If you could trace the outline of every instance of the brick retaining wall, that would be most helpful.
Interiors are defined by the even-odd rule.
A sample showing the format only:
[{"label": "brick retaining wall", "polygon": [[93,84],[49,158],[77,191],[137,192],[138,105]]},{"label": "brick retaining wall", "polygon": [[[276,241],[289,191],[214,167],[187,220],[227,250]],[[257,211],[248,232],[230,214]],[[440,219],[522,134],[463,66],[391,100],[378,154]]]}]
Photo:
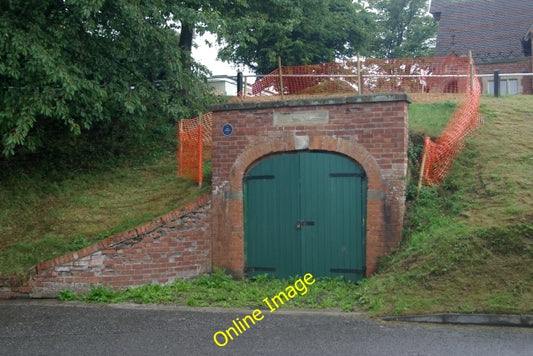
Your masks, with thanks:
[{"label": "brick retaining wall", "polygon": [[115,235],[86,248],[37,265],[32,272],[29,281],[11,278],[0,279],[0,299],[19,297],[57,297],[60,291],[67,289],[80,293],[88,292],[92,286],[100,285],[109,286],[115,289],[152,283],[164,284],[179,279],[188,279],[211,272],[210,196],[206,195],[179,209],[129,231]]}]

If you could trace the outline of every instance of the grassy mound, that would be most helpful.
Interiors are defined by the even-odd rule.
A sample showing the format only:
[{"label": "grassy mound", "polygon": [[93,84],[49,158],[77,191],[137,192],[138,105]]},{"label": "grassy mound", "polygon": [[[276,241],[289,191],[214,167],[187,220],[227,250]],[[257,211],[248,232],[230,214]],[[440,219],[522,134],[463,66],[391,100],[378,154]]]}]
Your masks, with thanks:
[{"label": "grassy mound", "polygon": [[[406,314],[442,312],[533,313],[533,187],[531,177],[533,170],[533,146],[530,135],[533,124],[529,115],[533,110],[533,96],[514,96],[497,99],[483,96],[481,110],[485,123],[476,136],[468,140],[467,148],[460,154],[449,177],[441,187],[422,189],[419,200],[410,202],[403,244],[394,255],[383,260],[379,273],[363,282],[358,291],[359,303],[372,312],[378,314]],[[412,185],[410,198],[414,197],[414,189]]]}]

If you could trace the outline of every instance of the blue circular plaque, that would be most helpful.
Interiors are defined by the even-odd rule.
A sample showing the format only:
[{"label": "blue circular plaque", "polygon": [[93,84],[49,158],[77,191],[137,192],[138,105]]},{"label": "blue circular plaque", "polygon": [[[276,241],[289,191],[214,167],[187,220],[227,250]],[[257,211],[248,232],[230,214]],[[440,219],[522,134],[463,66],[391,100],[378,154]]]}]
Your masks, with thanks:
[{"label": "blue circular plaque", "polygon": [[227,123],[222,126],[222,132],[224,136],[230,136],[233,132],[233,128],[231,124]]}]

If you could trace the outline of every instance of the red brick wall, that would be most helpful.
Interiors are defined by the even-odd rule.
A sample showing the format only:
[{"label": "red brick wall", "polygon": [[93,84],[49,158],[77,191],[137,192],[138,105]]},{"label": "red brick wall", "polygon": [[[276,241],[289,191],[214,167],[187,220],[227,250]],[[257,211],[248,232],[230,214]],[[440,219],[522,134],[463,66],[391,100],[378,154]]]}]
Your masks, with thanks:
[{"label": "red brick wall", "polygon": [[523,73],[525,72],[530,73],[532,68],[531,67],[531,62],[531,59],[521,60],[512,62],[504,63],[476,63],[476,74],[492,74],[496,70],[500,70],[500,73]]},{"label": "red brick wall", "polygon": [[211,236],[209,212],[210,208],[210,196],[204,196],[180,209],[134,229],[108,238],[96,244],[81,250],[38,265],[33,272],[30,281],[25,283],[5,281],[4,287],[0,289],[0,299],[25,296],[36,297],[56,297],[60,291],[67,289],[80,293],[90,291],[91,286],[100,285],[110,286],[115,289],[152,283],[168,283],[178,279],[189,279],[211,271]]},{"label": "red brick wall", "polygon": [[[242,184],[244,175],[251,164],[272,154],[301,149],[328,151],[341,153],[354,159],[365,169],[368,179],[367,226],[367,275],[375,271],[378,257],[387,254],[396,247],[401,237],[405,200],[405,178],[407,170],[408,120],[408,97],[403,94],[382,94],[348,97],[286,100],[265,102],[220,104],[214,107],[212,169],[213,175],[212,200],[213,265],[226,269],[241,278],[245,267]],[[329,113],[329,123],[310,126],[273,126],[273,113],[283,113],[326,109]],[[230,123],[234,130],[232,136],[223,136],[222,125]]]}]

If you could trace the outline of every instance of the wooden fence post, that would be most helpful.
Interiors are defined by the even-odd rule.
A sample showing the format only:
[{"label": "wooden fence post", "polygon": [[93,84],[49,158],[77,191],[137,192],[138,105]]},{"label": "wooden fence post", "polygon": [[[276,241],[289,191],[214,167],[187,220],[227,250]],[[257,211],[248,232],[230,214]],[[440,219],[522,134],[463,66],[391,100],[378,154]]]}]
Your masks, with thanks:
[{"label": "wooden fence post", "polygon": [[203,115],[201,112],[199,116],[198,139],[198,180],[199,188],[203,187],[202,186],[203,180]]},{"label": "wooden fence post", "polygon": [[179,146],[178,153],[178,175],[182,175],[183,173],[183,119],[181,119],[178,124],[178,148]]},{"label": "wooden fence post", "polygon": [[283,101],[284,97],[284,89],[283,80],[282,67],[281,56],[278,56],[278,64],[279,78],[280,90],[281,98]]},{"label": "wooden fence post", "polygon": [[357,53],[357,74],[358,90],[358,94],[360,95],[362,94],[361,79],[361,68],[360,55],[361,54]]},{"label": "wooden fence post", "polygon": [[472,52],[473,51],[469,50],[469,67],[470,85],[470,94],[473,94],[474,88],[474,64],[473,59]]},{"label": "wooden fence post", "polygon": [[418,186],[417,191],[417,195],[416,199],[418,200],[420,193],[424,176],[425,167],[426,163],[427,156],[426,141],[430,138],[425,138],[425,142],[424,144],[422,160],[420,170]]}]

